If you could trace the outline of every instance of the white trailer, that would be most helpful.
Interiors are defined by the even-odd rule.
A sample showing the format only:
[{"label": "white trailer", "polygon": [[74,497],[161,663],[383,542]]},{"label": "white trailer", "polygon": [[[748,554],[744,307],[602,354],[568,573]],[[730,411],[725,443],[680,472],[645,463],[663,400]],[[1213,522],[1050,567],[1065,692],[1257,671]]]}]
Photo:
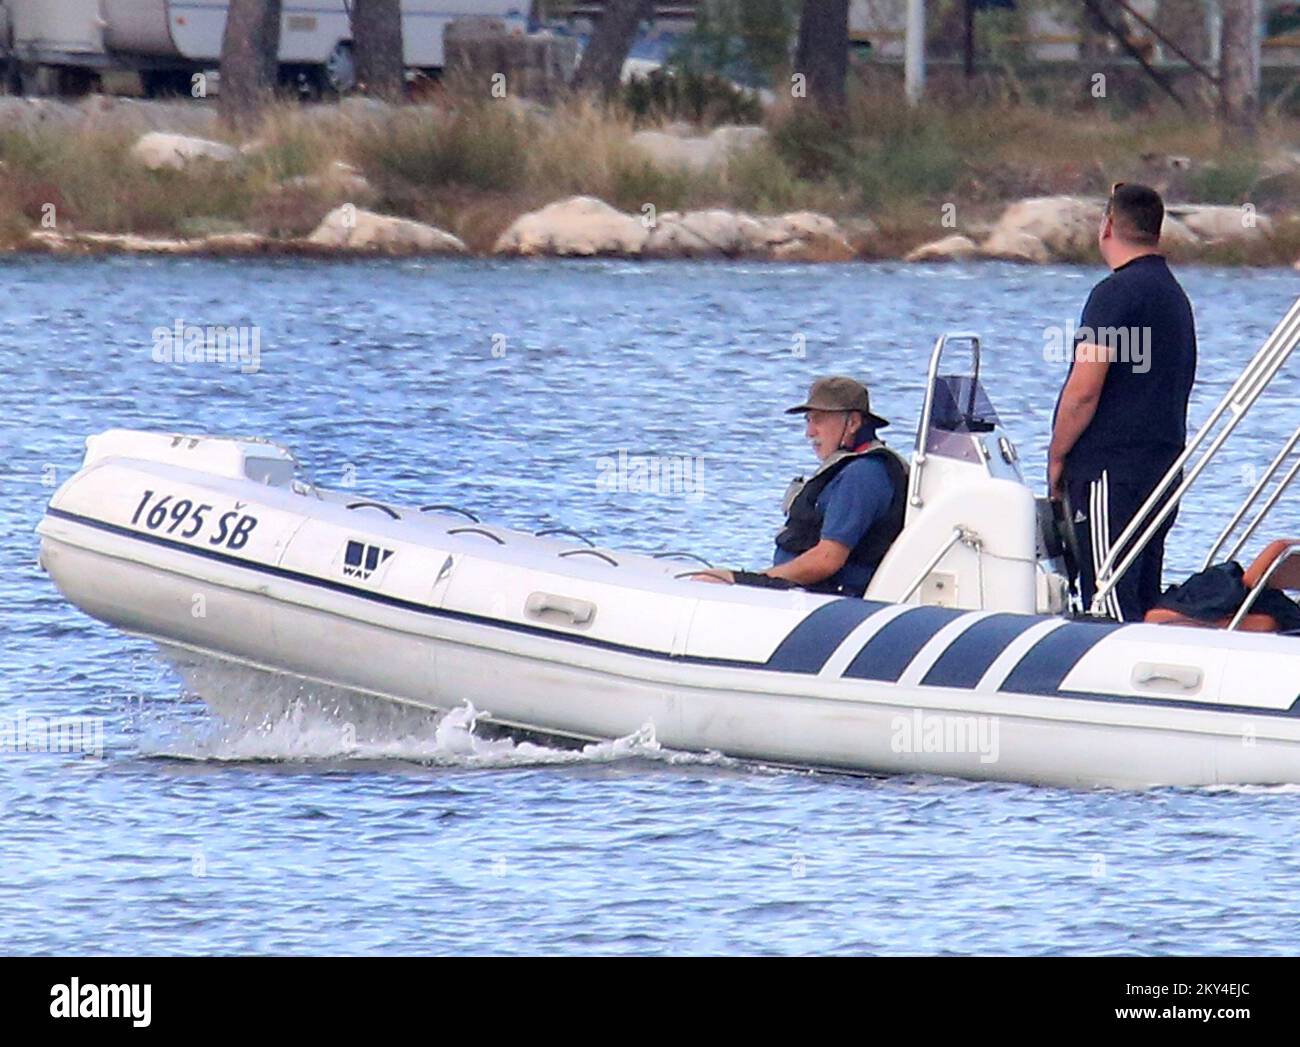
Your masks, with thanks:
[{"label": "white trailer", "polygon": [[[185,86],[193,72],[214,68],[219,60],[229,0],[0,0],[11,24],[10,55],[22,73],[24,89],[39,93],[87,90],[103,72],[137,71],[147,90]],[[304,79],[327,90],[347,90],[353,83],[349,0],[283,0],[280,58],[284,79]],[[532,0],[403,0],[404,59],[409,69],[434,71],[443,67],[443,29],[455,18],[473,15],[497,17],[519,32],[527,27]]]}]

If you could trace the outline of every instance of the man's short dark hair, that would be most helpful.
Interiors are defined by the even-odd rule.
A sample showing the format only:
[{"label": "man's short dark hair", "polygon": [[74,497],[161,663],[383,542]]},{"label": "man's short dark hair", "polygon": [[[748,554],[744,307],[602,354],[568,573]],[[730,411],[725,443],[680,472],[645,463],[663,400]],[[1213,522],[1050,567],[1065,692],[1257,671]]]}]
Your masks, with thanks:
[{"label": "man's short dark hair", "polygon": [[1144,246],[1154,246],[1159,241],[1164,215],[1164,204],[1158,192],[1147,185],[1120,182],[1114,185],[1106,206],[1106,213],[1114,216],[1116,229],[1121,239]]}]

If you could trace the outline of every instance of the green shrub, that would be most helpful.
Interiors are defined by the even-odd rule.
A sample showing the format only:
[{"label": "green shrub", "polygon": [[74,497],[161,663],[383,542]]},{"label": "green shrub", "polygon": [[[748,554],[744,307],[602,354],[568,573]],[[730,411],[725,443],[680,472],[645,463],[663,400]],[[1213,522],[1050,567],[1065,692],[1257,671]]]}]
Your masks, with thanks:
[{"label": "green shrub", "polygon": [[713,74],[690,71],[655,70],[647,75],[632,78],[622,90],[622,102],[639,121],[686,120],[698,123],[757,123],[762,121],[762,107],[755,92],[740,87],[728,80]]},{"label": "green shrub", "polygon": [[891,134],[856,151],[848,180],[860,192],[863,203],[870,208],[900,197],[930,196],[949,192],[954,188],[961,169],[960,156],[942,127],[936,124],[924,124],[914,130]]},{"label": "green shrub", "polygon": [[772,128],[772,142],[777,153],[797,177],[816,180],[824,179],[838,170],[843,170],[852,155],[846,145],[843,129],[837,127],[821,110],[810,104],[802,104],[797,106]]},{"label": "green shrub", "polygon": [[385,125],[365,128],[358,134],[355,145],[358,160],[365,171],[374,171],[380,180],[430,188],[457,186],[485,190],[510,190],[523,181],[526,155],[526,122],[503,103],[496,101],[463,106],[450,113],[421,110],[401,113]]},{"label": "green shrub", "polygon": [[1192,199],[1197,202],[1216,204],[1230,204],[1245,202],[1260,175],[1260,163],[1252,157],[1240,157],[1193,168],[1187,179],[1187,186]]},{"label": "green shrub", "polygon": [[787,211],[796,208],[801,194],[800,182],[781,156],[769,145],[763,144],[750,149],[736,152],[728,161],[726,176],[732,203],[741,209],[764,213]]},{"label": "green shrub", "polygon": [[630,151],[624,154],[615,155],[611,164],[611,205],[624,211],[639,212],[644,203],[652,203],[658,211],[681,209],[689,204],[694,180],[691,174],[683,169],[664,169]]}]

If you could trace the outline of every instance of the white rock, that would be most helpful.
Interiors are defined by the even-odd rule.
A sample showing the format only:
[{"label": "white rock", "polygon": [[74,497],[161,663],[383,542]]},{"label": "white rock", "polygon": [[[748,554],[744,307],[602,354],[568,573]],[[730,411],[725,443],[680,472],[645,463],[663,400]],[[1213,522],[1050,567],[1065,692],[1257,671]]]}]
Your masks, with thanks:
[{"label": "white rock", "polygon": [[1230,206],[1202,205],[1183,205],[1169,209],[1192,233],[1208,241],[1219,242],[1238,240],[1251,240],[1269,234],[1272,228],[1272,221],[1268,216],[1258,213],[1252,205]]},{"label": "white rock", "polygon": [[974,241],[965,235],[952,235],[918,246],[905,256],[905,262],[953,261],[967,260],[977,255],[978,248]]},{"label": "white rock", "polygon": [[655,257],[686,257],[733,256],[748,250],[758,223],[747,215],[722,209],[713,209],[683,213],[669,212],[661,216],[651,230],[643,248],[643,254]]},{"label": "white rock", "polygon": [[991,258],[1038,263],[1045,263],[1052,260],[1052,256],[1044,242],[1036,236],[1020,231],[995,228],[988,238],[978,249],[981,256]]},{"label": "white rock", "polygon": [[1160,246],[1172,248],[1195,248],[1202,245],[1202,240],[1179,219],[1167,213],[1164,219],[1161,230]]},{"label": "white rock", "polygon": [[466,247],[460,239],[449,233],[426,224],[360,209],[351,204],[343,204],[328,213],[308,239],[311,244],[350,250],[373,250],[403,253],[465,253]]},{"label": "white rock", "polygon": [[144,237],[134,234],[114,234],[86,232],[77,234],[74,240],[89,246],[132,253],[177,254],[187,253],[192,250],[192,242],[182,239]]},{"label": "white rock", "polygon": [[836,222],[827,216],[816,212],[801,211],[784,214],[780,220],[788,224],[796,237],[805,238],[823,236],[832,237],[843,236]]},{"label": "white rock", "polygon": [[636,132],[630,141],[645,152],[654,165],[663,168],[683,168],[698,173],[723,165],[734,152],[748,150],[768,136],[764,128],[756,126],[726,125],[716,128],[707,136],[689,135],[690,125],[671,125],[663,130],[647,130]]},{"label": "white rock", "polygon": [[1103,202],[1068,196],[1056,196],[1025,199],[1011,204],[1004,211],[990,235],[990,240],[996,237],[999,244],[1013,245],[1016,241],[1012,234],[1024,234],[1037,239],[1052,256],[1078,257],[1096,253],[1097,236],[1103,212]]},{"label": "white rock", "polygon": [[710,257],[743,255],[786,260],[834,261],[851,259],[856,255],[838,224],[827,216],[812,212],[797,212],[781,216],[758,216],[721,209],[711,209],[683,213],[669,212],[659,217],[644,246],[643,254],[656,257]]},{"label": "white rock", "polygon": [[197,251],[205,253],[223,254],[242,254],[259,253],[275,243],[271,238],[252,232],[243,231],[215,234],[195,241]]},{"label": "white rock", "polygon": [[275,241],[248,231],[219,234],[207,237],[188,239],[150,238],[132,234],[117,234],[90,232],[61,233],[49,230],[39,230],[30,234],[28,239],[30,246],[57,253],[86,252],[187,255],[194,254],[219,254],[223,255],[257,253],[264,250]]},{"label": "white rock", "polygon": [[519,217],[500,235],[494,247],[494,253],[520,255],[594,256],[599,255],[640,255],[651,232],[640,218],[620,212],[597,198],[578,196],[561,200]]},{"label": "white rock", "polygon": [[374,187],[355,167],[342,161],[334,161],[327,170],[321,173],[291,177],[280,184],[290,188],[341,192],[354,198],[366,198],[374,195]]},{"label": "white rock", "polygon": [[785,214],[775,218],[761,219],[767,227],[767,234],[771,255],[774,259],[792,261],[848,261],[857,255],[840,226],[828,216],[816,212],[802,211]]},{"label": "white rock", "polygon": [[160,132],[150,132],[145,134],[135,143],[130,152],[135,160],[151,170],[166,169],[182,170],[196,161],[209,161],[219,163],[227,163],[239,157],[238,149],[224,143],[190,136]]}]

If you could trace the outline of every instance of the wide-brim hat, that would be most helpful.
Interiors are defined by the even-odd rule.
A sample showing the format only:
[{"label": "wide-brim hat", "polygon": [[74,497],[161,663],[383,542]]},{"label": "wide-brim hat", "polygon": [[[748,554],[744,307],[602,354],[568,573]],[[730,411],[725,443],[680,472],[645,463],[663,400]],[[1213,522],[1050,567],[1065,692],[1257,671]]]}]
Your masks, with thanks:
[{"label": "wide-brim hat", "polygon": [[816,379],[810,387],[806,402],[787,409],[786,414],[806,413],[812,410],[840,412],[855,411],[862,413],[865,423],[877,429],[888,426],[890,422],[870,411],[869,391],[865,385],[848,376],[828,376]]}]

